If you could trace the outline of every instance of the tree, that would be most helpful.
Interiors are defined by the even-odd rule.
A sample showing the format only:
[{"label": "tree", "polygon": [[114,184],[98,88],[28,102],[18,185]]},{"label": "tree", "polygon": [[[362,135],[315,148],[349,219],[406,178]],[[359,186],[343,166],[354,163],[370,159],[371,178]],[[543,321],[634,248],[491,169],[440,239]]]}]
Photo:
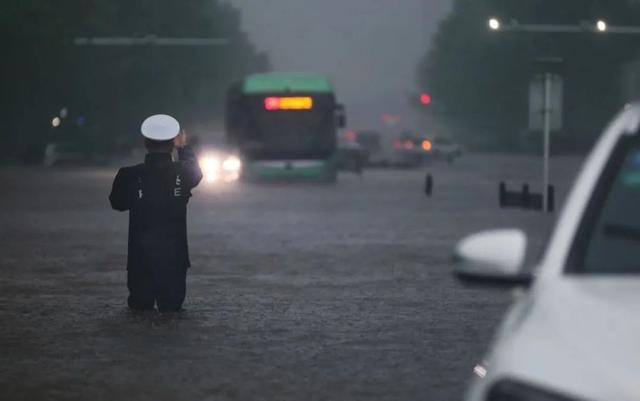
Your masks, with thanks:
[{"label": "tree", "polygon": [[[102,151],[136,142],[140,120],[152,113],[166,113],[175,115],[188,125],[201,121],[209,121],[222,115],[223,96],[227,86],[245,73],[269,69],[268,57],[256,50],[241,30],[239,12],[230,5],[214,0],[193,0],[186,2],[167,0],[115,0],[108,2],[96,0],[70,0],[63,3],[37,0],[6,0],[0,13],[0,26],[6,62],[1,63],[4,95],[0,100],[4,122],[0,139],[0,152],[15,156],[31,146],[41,148],[43,143],[54,141],[69,141],[89,151]],[[167,37],[220,37],[230,39],[230,45],[225,47],[80,47],[72,45],[74,37],[127,36],[145,36],[150,34]],[[50,122],[63,106],[69,109],[71,117],[58,129],[52,129]]]},{"label": "tree", "polygon": [[560,140],[571,146],[583,146],[591,141],[611,116],[623,104],[621,74],[624,63],[634,58],[640,47],[636,37],[587,33],[577,34],[538,34],[491,32],[486,25],[488,18],[494,16],[506,21],[514,19],[522,23],[578,24],[582,21],[595,21],[602,18],[616,25],[635,25],[640,18],[640,5],[626,0],[521,0],[517,2],[506,0],[456,0],[451,15],[442,23],[430,50],[418,68],[418,80],[421,87],[429,88],[441,105],[436,111],[466,134],[467,138],[481,136],[485,142],[491,142],[505,148],[517,147],[519,135],[527,126],[528,83],[533,73],[533,61],[541,57],[561,57],[564,61],[565,95],[565,131]]}]

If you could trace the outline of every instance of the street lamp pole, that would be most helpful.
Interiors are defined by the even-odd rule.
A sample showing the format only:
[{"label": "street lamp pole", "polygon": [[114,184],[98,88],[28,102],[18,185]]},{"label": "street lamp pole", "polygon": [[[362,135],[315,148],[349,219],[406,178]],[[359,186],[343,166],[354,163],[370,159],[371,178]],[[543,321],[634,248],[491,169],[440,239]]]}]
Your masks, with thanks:
[{"label": "street lamp pole", "polygon": [[549,210],[549,197],[550,175],[550,146],[551,124],[552,111],[551,100],[552,83],[553,75],[548,72],[545,75],[544,112],[544,145],[543,156],[543,198],[542,209],[545,211]]}]

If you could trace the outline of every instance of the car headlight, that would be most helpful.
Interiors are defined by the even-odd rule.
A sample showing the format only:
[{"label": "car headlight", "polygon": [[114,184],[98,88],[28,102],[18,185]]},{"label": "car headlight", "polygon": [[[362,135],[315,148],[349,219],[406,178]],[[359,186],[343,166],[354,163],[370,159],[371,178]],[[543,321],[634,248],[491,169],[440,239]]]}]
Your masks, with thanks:
[{"label": "car headlight", "polygon": [[230,172],[238,172],[241,170],[242,166],[241,160],[237,157],[233,156],[229,156],[231,157],[226,158],[222,164],[222,167],[225,171]]},{"label": "car headlight", "polygon": [[220,173],[220,161],[216,157],[210,156],[206,156],[199,159],[199,164],[202,171],[203,175],[207,181],[212,182],[217,181],[219,177]]},{"label": "car headlight", "polygon": [[543,389],[531,386],[518,381],[508,380],[503,380],[498,382],[490,389],[487,401],[578,401],[578,400]]}]

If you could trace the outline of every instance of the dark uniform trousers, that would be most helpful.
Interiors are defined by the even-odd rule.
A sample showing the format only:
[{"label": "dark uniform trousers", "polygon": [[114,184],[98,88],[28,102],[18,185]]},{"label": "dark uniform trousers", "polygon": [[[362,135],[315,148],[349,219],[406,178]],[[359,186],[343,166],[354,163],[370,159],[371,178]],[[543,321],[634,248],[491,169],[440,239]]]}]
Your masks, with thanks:
[{"label": "dark uniform trousers", "polygon": [[186,295],[186,277],[187,269],[179,267],[174,268],[163,266],[157,266],[157,268],[152,267],[148,270],[138,269],[128,269],[127,274],[127,284],[129,291],[128,304],[129,308],[136,310],[150,310],[154,308],[154,302],[160,311],[176,311],[181,309]]},{"label": "dark uniform trousers", "polygon": [[181,309],[186,293],[186,273],[190,264],[188,251],[186,223],[186,209],[193,188],[199,184],[202,174],[192,151],[188,148],[179,149],[179,161],[173,161],[170,153],[149,153],[145,159],[145,163],[120,169],[114,181],[110,199],[112,207],[119,211],[129,211],[129,235],[127,269],[127,277],[129,293],[128,304],[131,309],[140,310],[151,310],[155,303],[160,311],[176,311]]}]

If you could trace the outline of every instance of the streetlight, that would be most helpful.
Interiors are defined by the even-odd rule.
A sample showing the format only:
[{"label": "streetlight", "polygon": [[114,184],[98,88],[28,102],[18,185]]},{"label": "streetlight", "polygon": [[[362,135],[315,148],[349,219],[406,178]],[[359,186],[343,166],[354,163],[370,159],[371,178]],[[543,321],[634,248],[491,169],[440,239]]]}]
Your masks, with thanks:
[{"label": "streetlight", "polygon": [[559,33],[566,34],[589,33],[629,34],[636,35],[640,35],[640,26],[618,26],[616,25],[610,26],[605,20],[601,19],[594,21],[583,21],[578,24],[552,24],[544,23],[540,24],[520,23],[516,20],[512,20],[508,23],[503,24],[498,18],[493,17],[487,20],[488,28],[493,31],[510,32],[541,33]]},{"label": "streetlight", "polygon": [[61,118],[57,116],[53,118],[51,122],[52,127],[55,128],[59,127],[61,124]]},{"label": "streetlight", "polygon": [[603,20],[598,20],[596,24],[596,27],[597,31],[602,32],[606,32],[608,27],[606,22]]},{"label": "streetlight", "polygon": [[490,29],[495,31],[500,30],[501,26],[500,20],[496,18],[490,18],[488,22],[488,25]]}]

